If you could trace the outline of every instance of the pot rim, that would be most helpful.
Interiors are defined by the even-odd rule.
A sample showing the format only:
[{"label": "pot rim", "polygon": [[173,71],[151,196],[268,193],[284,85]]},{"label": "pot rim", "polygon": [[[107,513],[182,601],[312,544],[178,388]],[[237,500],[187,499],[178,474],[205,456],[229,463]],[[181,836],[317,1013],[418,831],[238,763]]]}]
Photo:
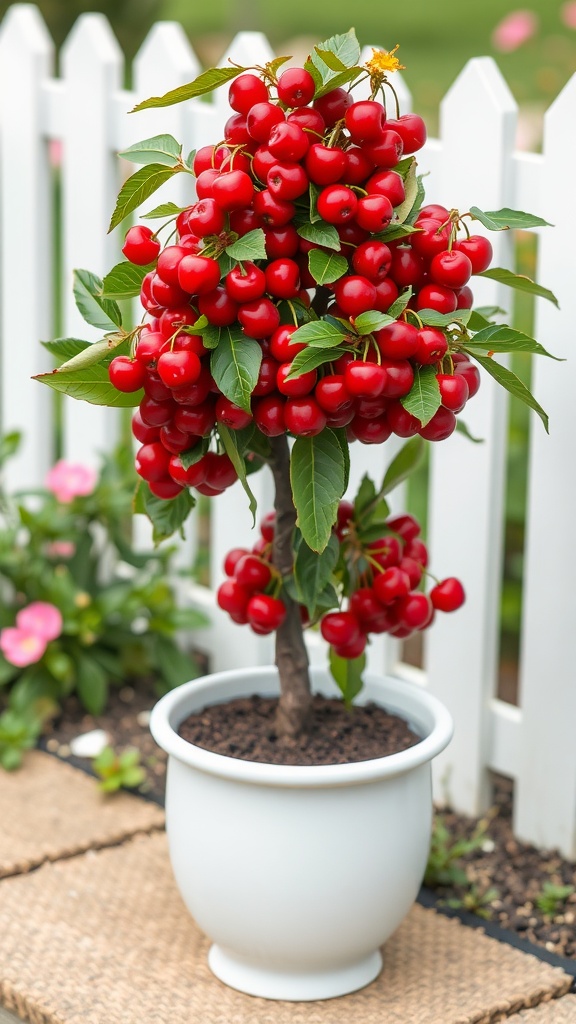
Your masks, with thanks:
[{"label": "pot rim", "polygon": [[[387,709],[407,719],[423,737],[415,746],[380,758],[343,764],[303,766],[270,764],[244,760],[216,753],[197,746],[179,736],[177,730],[181,722],[192,712],[204,706],[255,693],[267,696],[278,696],[278,673],[274,665],[247,669],[238,669],[215,673],[185,683],[164,695],[151,711],[150,729],[155,740],[162,749],[182,763],[205,773],[246,783],[296,788],[344,786],[374,781],[402,774],[430,761],[448,745],[453,733],[452,717],[444,705],[421,685],[389,676],[365,673],[365,684],[358,703],[370,700],[384,703]],[[311,667],[310,671],[313,688],[331,696],[339,697],[339,692],[326,671]]]}]

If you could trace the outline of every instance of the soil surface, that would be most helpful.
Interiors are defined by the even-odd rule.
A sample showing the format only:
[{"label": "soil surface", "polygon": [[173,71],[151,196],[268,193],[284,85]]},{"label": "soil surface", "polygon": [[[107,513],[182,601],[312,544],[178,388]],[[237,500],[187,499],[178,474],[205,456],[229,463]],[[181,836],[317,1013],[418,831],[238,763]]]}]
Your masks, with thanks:
[{"label": "soil surface", "polygon": [[214,752],[245,760],[282,765],[320,765],[343,764],[373,759],[404,750],[421,740],[402,719],[373,704],[346,709],[342,701],[316,695],[313,699],[311,732],[303,741],[277,737],[275,730],[276,700],[254,696],[212,706],[190,716],[180,724],[179,735],[187,741]]},{"label": "soil surface", "polygon": [[[508,780],[497,780],[494,790],[494,807],[481,822],[449,811],[439,812],[437,820],[448,828],[450,845],[482,832],[474,849],[449,865],[465,872],[465,884],[434,885],[435,895],[448,906],[455,900],[458,907],[480,913],[485,918],[556,954],[576,960],[576,891],[559,901],[552,912],[545,913],[536,905],[547,883],[558,886],[576,887],[576,863],[566,861],[555,851],[543,851],[515,839],[511,830],[512,786]],[[83,711],[73,697],[68,700],[63,717],[53,723],[43,745],[60,756],[70,758],[70,741],[79,734],[102,727],[110,735],[110,744],[119,752],[129,747],[139,748],[148,779],[140,788],[142,794],[163,801],[166,757],[153,741],[148,729],[149,710],[158,698],[151,683],[137,688],[127,687],[112,692],[107,714],[95,718]],[[88,768],[90,761],[71,760]]]}]

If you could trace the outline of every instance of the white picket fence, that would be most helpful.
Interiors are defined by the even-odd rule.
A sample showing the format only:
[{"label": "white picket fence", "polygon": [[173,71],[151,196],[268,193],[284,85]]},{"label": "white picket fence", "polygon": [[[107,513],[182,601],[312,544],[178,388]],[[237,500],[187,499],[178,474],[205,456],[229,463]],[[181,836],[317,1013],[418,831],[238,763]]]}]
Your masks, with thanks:
[{"label": "white picket fence", "polygon": [[[464,579],[469,599],[458,615],[441,617],[427,639],[424,673],[399,662],[399,644],[386,638],[370,648],[370,666],[421,681],[446,702],[456,721],[456,737],[437,765],[436,792],[464,812],[477,813],[489,806],[489,769],[515,779],[514,824],[518,836],[576,857],[576,642],[574,586],[576,575],[575,513],[576,361],[571,350],[576,319],[575,259],[576,215],[572,184],[576,166],[576,75],[546,114],[543,154],[514,152],[517,107],[497,68],[488,57],[470,60],[442,103],[440,138],[430,140],[420,157],[429,199],[462,209],[511,207],[537,213],[556,225],[538,238],[538,279],[557,293],[562,311],[539,300],[536,337],[566,363],[536,360],[532,388],[552,417],[550,438],[535,417],[531,423],[528,528],[523,606],[519,707],[495,699],[496,685],[507,414],[506,395],[486,381],[466,411],[467,425],[485,444],[473,445],[459,435],[432,448],[429,544],[438,573]],[[27,442],[10,471],[11,486],[33,486],[42,482],[53,457],[53,403],[50,391],[29,379],[50,364],[38,340],[54,337],[55,217],[51,155],[55,143],[61,144],[62,335],[94,338],[75,310],[71,287],[71,268],[84,267],[102,275],[119,256],[119,233],[105,235],[122,171],[116,153],[142,138],[169,131],[190,148],[219,139],[226,115],[226,89],[220,91],[211,105],[200,101],[129,116],[135,101],[190,81],[200,68],[181,27],[173,23],[155,24],[134,62],[130,93],[122,88],[124,58],[104,16],[87,13],[78,20],[60,55],[60,77],[54,77],[53,43],[35,6],[19,3],[8,10],[0,30],[1,304],[1,429],[23,429]],[[213,591],[195,586],[188,598],[210,611],[211,625],[199,635],[215,669],[266,663],[272,658],[271,643],[235,626],[214,607]],[[118,420],[109,411],[65,400],[64,448],[67,458],[92,462],[115,441]],[[212,504],[212,587],[218,583],[223,551],[250,539],[251,520],[239,485]],[[270,46],[260,33],[240,33],[225,56],[249,66],[271,58]],[[366,469],[378,474],[392,456],[391,448],[355,447],[352,488]],[[475,286],[477,301],[510,307],[510,294],[486,279]],[[169,183],[158,200],[193,201],[188,180]],[[512,239],[505,233],[493,237],[497,265],[512,265]],[[262,474],[253,480],[263,509],[271,507],[271,482]],[[180,558],[189,561],[194,547],[194,523]],[[398,82],[404,111],[411,99],[404,82]],[[311,644],[313,660],[324,656],[318,645]]]}]

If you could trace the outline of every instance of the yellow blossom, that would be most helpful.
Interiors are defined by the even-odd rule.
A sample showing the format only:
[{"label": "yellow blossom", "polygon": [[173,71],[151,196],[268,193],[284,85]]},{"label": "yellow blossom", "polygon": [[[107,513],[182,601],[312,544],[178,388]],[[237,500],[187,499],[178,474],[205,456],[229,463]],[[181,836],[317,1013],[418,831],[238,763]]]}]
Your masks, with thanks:
[{"label": "yellow blossom", "polygon": [[405,69],[405,66],[401,65],[395,54],[400,45],[397,44],[392,51],[378,50],[373,48],[373,55],[371,59],[365,63],[370,75],[381,75],[386,73]]}]

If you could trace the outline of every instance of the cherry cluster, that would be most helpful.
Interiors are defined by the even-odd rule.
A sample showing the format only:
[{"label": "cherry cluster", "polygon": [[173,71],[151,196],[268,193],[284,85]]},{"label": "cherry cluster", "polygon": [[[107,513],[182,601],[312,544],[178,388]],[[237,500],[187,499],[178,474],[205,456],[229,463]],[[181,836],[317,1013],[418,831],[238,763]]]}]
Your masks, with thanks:
[{"label": "cherry cluster", "polygon": [[275,514],[270,512],[260,524],[261,536],[251,550],[244,548],[235,548],[228,552],[224,562],[224,570],[228,578],[221,584],[217,592],[217,603],[237,624],[249,624],[256,634],[265,635],[275,631],[284,621],[287,609],[278,594],[282,582],[272,563],[272,547],[274,536]]},{"label": "cherry cluster", "polygon": [[436,583],[427,594],[420,588],[428,563],[428,550],[420,535],[420,524],[411,514],[403,514],[389,517],[386,522],[386,533],[367,543],[362,541],[354,519],[354,505],[343,500],[339,506],[336,530],[342,549],[341,557],[347,568],[346,577],[349,581],[347,609],[329,612],[321,618],[320,627],[323,638],[333,646],[336,654],[347,659],[359,657],[365,649],[369,634],[388,633],[400,639],[408,638],[414,631],[424,630],[433,624],[436,610],[447,612],[455,611],[465,602],[464,590],[459,580],[452,576]]},{"label": "cherry cluster", "polygon": [[[198,200],[176,217],[176,240],[162,248],[151,228],[140,225],[129,229],[122,252],[135,265],[150,267],[142,283],[141,302],[149,318],[138,331],[133,356],[116,356],[109,365],[110,380],[119,391],[145,391],[133,421],[133,433],[142,446],[136,457],[137,470],[158,497],[169,499],[190,485],[208,496],[221,492],[237,478],[227,454],[208,449],[207,437],[217,439],[218,423],[237,431],[253,423],[263,435],[313,436],[327,427],[345,427],[350,440],[380,444],[393,433],[406,438],[418,433],[428,440],[444,440],[456,427],[456,415],[480,386],[479,370],[461,353],[451,350],[449,331],[423,323],[422,310],[451,314],[472,307],[471,276],[488,268],[492,253],[490,243],[481,236],[458,237],[459,215],[439,205],[423,206],[405,233],[397,216],[406,200],[405,159],[420,149],[427,138],[423,120],[414,113],[388,119],[384,104],[374,98],[354,102],[351,93],[339,87],[314,100],[315,82],[307,70],[293,67],[277,77],[242,73],[229,86],[229,103],[234,112],[225,125],[223,142],[199,149],[192,160]],[[248,412],[224,395],[212,376],[210,352],[199,333],[190,333],[201,316],[211,329],[235,326],[261,346],[260,369]],[[345,329],[337,358],[302,373],[293,373],[293,359],[307,344],[290,340],[300,325],[295,310],[311,306],[323,317],[336,318]],[[442,405],[425,426],[401,403],[412,387],[417,368],[435,366]],[[262,228],[266,259],[240,260],[227,269],[221,257],[235,241]],[[345,269],[335,281],[319,284],[311,272],[310,254],[315,250],[345,258]],[[366,311],[389,312],[396,319],[365,337],[355,329],[355,320]],[[329,228],[338,248],[324,246],[298,232],[314,207],[314,224]],[[396,314],[394,303],[411,288],[411,297]],[[385,241],[388,228],[402,230]]]},{"label": "cherry cluster", "polygon": [[[388,633],[398,638],[408,638],[414,631],[427,629],[433,623],[436,611],[449,612],[457,610],[465,601],[464,590],[459,580],[452,576],[436,583],[427,594],[421,588],[428,563],[428,551],[420,535],[420,524],[411,514],[388,517],[382,537],[363,543],[355,521],[353,503],[344,500],[340,502],[334,533],[341,545],[336,575],[340,578],[341,595],[347,606],[311,617],[305,605],[299,606],[304,627],[319,621],[322,636],[341,658],[354,659],[363,654],[370,634]],[[236,548],[229,552],[223,565],[227,578],[217,591],[217,604],[238,624],[249,624],[257,634],[272,633],[285,619],[285,607],[281,599],[282,581],[271,563],[274,534],[274,514],[270,513],[261,523],[261,536],[252,549]]]}]

